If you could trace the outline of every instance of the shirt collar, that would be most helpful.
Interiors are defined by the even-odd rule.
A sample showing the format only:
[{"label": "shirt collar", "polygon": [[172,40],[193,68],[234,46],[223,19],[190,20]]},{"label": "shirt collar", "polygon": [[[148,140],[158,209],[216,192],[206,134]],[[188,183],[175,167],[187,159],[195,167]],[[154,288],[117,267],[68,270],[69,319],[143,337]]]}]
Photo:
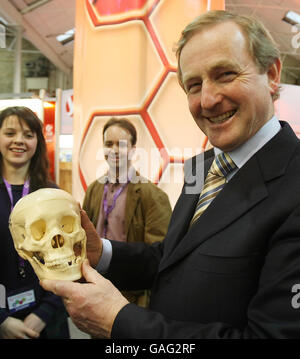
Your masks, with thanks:
[{"label": "shirt collar", "polygon": [[[228,153],[238,168],[240,168],[257,152],[268,142],[280,131],[281,127],[280,123],[276,116],[273,116],[270,120],[261,127],[258,132],[243,144],[236,149]],[[214,150],[216,156],[223,151],[215,147]]]},{"label": "shirt collar", "polygon": [[104,183],[119,183],[121,184],[126,183],[131,181],[134,176],[136,172],[135,168],[132,166],[131,166],[128,171],[126,175],[120,176],[120,177],[117,182],[116,179],[113,175],[112,177],[108,171],[108,173],[104,175]]}]

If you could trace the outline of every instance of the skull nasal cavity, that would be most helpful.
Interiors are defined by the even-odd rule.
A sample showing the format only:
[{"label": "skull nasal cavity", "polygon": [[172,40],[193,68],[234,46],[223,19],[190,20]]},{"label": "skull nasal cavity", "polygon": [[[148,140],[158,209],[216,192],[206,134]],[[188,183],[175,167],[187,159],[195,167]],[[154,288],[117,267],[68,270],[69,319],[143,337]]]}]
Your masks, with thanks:
[{"label": "skull nasal cavity", "polygon": [[59,248],[63,246],[64,244],[64,238],[60,235],[56,235],[52,238],[51,243],[52,247],[55,248]]}]

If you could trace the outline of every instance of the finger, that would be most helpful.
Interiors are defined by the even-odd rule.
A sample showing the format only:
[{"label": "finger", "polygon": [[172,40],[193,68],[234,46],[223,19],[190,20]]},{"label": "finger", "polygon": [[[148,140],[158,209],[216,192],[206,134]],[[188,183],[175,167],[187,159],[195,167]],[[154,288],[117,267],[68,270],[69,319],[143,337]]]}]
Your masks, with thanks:
[{"label": "finger", "polygon": [[83,223],[87,223],[89,222],[88,219],[89,219],[87,214],[85,210],[83,210],[80,206],[80,212],[82,225]]},{"label": "finger", "polygon": [[37,338],[39,337],[39,333],[36,331],[27,326],[23,321],[20,321],[17,328],[17,338],[24,339]]},{"label": "finger", "polygon": [[[87,231],[91,231],[97,233],[93,224],[89,218],[85,210],[81,209],[80,210],[81,220],[81,224],[84,230],[85,229]],[[98,237],[98,234],[97,235]]]},{"label": "finger", "polygon": [[72,296],[75,291],[76,293],[76,291],[78,284],[75,283],[70,281],[56,280],[51,280],[45,279],[40,281],[40,285],[47,291],[50,291],[59,296],[67,298]]},{"label": "finger", "polygon": [[40,335],[39,333],[27,327],[25,330],[25,334],[30,338],[35,339],[39,337]]},{"label": "finger", "polygon": [[82,274],[86,281],[91,283],[95,283],[100,282],[98,281],[102,279],[102,276],[95,270],[89,265],[89,261],[87,259],[83,261],[82,268]]}]

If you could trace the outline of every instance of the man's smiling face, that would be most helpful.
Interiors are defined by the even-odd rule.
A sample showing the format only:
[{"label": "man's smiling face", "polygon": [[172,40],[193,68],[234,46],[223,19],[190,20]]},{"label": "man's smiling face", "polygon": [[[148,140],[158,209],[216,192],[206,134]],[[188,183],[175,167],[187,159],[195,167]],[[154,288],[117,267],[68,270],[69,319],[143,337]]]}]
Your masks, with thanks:
[{"label": "man's smiling face", "polygon": [[271,94],[270,81],[274,80],[276,70],[273,64],[271,70],[264,74],[260,72],[249,52],[247,42],[244,35],[239,26],[231,22],[224,22],[195,33],[188,41],[183,48],[180,57],[180,67],[182,75],[182,83],[188,99],[189,108],[198,126],[206,135],[212,145],[228,152],[240,146],[256,133],[273,115],[273,105]]}]

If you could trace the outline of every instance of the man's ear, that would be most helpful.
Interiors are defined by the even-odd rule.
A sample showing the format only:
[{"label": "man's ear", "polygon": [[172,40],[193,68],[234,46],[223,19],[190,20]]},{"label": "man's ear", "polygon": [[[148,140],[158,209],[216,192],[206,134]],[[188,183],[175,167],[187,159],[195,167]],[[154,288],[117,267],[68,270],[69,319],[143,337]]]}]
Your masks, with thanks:
[{"label": "man's ear", "polygon": [[276,92],[278,88],[280,83],[281,75],[282,64],[280,59],[278,57],[271,66],[267,72],[268,78],[269,87],[271,95],[274,95]]}]

